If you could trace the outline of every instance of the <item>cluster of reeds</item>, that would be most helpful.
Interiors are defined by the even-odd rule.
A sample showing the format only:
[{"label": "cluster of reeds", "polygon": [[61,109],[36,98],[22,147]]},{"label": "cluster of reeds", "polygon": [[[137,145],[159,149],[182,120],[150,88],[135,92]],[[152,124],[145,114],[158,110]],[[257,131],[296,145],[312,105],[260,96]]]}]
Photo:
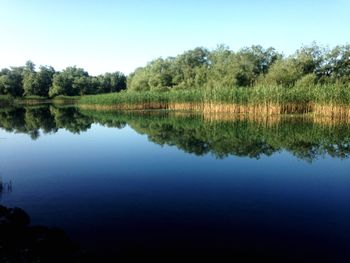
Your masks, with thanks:
[{"label": "cluster of reeds", "polygon": [[[309,113],[321,108],[323,112],[326,106],[328,110],[335,109],[335,106],[342,108],[350,106],[350,86],[332,84],[327,85],[301,86],[296,86],[288,88],[280,86],[264,86],[227,88],[221,87],[216,87],[197,89],[158,91],[135,92],[127,91],[118,93],[98,95],[84,96],[80,99],[79,103],[83,105],[96,105],[101,108],[126,109],[175,109],[198,110],[221,112],[242,113],[253,112],[271,114],[294,113]],[[337,110],[338,113],[348,114],[348,110]]]}]

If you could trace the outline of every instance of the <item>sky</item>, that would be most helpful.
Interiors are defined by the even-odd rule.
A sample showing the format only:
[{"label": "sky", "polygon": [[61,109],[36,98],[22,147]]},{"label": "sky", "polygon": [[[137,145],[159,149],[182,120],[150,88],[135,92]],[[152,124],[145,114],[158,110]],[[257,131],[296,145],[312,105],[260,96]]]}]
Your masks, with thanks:
[{"label": "sky", "polygon": [[220,44],[224,44],[235,50],[248,46],[259,44],[266,48],[272,46],[287,55],[291,54],[297,49],[314,41],[319,44],[331,47],[350,42],[350,1],[346,0],[319,1],[305,0],[184,0],[94,0],[61,0],[57,1],[37,0],[0,0],[0,68],[23,65],[27,60],[31,60],[37,65],[51,65],[57,70],[61,70],[68,66],[82,67],[92,75],[108,72],[121,71],[128,74],[137,68],[158,57],[175,56],[185,51],[199,46],[213,49]]}]

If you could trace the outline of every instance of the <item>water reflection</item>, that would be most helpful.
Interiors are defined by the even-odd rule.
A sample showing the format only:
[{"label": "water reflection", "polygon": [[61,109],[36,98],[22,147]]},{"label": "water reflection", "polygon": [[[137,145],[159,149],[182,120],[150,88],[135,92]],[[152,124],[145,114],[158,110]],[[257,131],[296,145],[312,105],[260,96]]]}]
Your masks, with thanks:
[{"label": "water reflection", "polygon": [[[107,112],[80,110],[74,107],[58,107],[51,105],[42,107],[0,108],[0,126],[7,131],[28,134],[23,136],[0,131],[0,171],[5,183],[13,182],[14,190],[10,195],[3,187],[2,205],[9,207],[21,207],[32,216],[33,224],[58,227],[64,230],[85,249],[97,255],[100,262],[109,261],[101,258],[111,256],[118,259],[136,254],[144,259],[143,255],[181,255],[189,251],[193,256],[224,255],[241,262],[249,256],[254,259],[277,258],[279,262],[302,262],[309,258],[309,262],[321,262],[326,258],[330,262],[341,262],[349,258],[350,226],[349,200],[350,196],[349,160],[343,161],[337,160],[349,156],[350,127],[348,123],[328,122],[310,117],[275,117],[253,119],[237,116],[212,116],[179,112]],[[312,163],[300,162],[285,151]],[[233,156],[242,156],[251,158],[225,158]],[[320,161],[313,161],[323,156],[328,157]]]},{"label": "water reflection", "polygon": [[9,132],[22,133],[28,134],[34,140],[39,139],[41,130],[45,134],[54,133],[58,131],[58,129],[63,128],[73,133],[79,133],[87,130],[91,127],[92,119],[80,113],[78,109],[74,107],[56,107],[46,105],[48,106],[22,107],[13,107],[0,110],[0,127]]},{"label": "water reflection", "polygon": [[2,177],[0,177],[0,201],[2,196],[2,195],[8,193],[12,192],[12,183],[11,179],[9,182],[3,182]]},{"label": "water reflection", "polygon": [[4,108],[0,110],[0,127],[10,132],[23,133],[27,134],[34,140],[39,138],[41,132],[47,134],[54,133],[63,128],[73,133],[80,133],[88,130],[94,122],[106,126],[120,129],[128,125],[140,134],[146,134],[149,140],[157,144],[174,146],[188,153],[199,155],[211,154],[218,158],[224,158],[231,155],[238,156],[247,156],[253,158],[259,158],[263,156],[269,156],[276,152],[285,150],[291,153],[296,157],[310,162],[325,155],[338,158],[348,158],[350,154],[350,125],[346,123],[330,123],[320,122],[310,117],[280,117],[276,119],[268,119],[252,120],[245,118],[223,120],[219,119],[208,119],[199,114],[188,114],[181,113],[152,111],[144,112],[109,112],[80,110],[76,107],[59,107],[52,105]]}]

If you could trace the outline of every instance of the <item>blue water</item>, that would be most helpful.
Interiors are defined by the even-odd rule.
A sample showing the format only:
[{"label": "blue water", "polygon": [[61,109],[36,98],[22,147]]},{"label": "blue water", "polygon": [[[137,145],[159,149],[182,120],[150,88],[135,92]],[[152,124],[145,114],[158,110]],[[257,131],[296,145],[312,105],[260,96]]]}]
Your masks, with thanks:
[{"label": "blue water", "polygon": [[99,255],[117,256],[137,251],[144,253],[170,253],[229,254],[232,258],[256,255],[260,257],[281,257],[283,261],[300,262],[308,260],[335,262],[349,262],[350,248],[350,159],[332,157],[325,155],[310,162],[299,158],[286,149],[280,149],[269,156],[263,155],[258,158],[230,155],[220,159],[210,153],[200,156],[187,152],[175,145],[161,145],[150,141],[148,135],[136,131],[128,123],[122,128],[107,127],[93,121],[89,130],[74,134],[61,127],[55,132],[45,134],[40,130],[40,137],[34,140],[27,134],[0,130],[0,175],[4,183],[12,182],[12,190],[1,194],[1,204],[11,207],[17,206],[26,210],[31,217],[33,224],[60,227],[83,247]]}]

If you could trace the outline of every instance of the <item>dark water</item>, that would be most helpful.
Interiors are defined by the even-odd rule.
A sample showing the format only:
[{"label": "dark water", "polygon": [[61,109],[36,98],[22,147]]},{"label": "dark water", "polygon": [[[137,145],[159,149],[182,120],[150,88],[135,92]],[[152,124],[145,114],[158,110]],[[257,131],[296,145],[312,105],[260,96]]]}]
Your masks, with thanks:
[{"label": "dark water", "polygon": [[118,258],[127,256],[164,255],[171,257],[180,255],[203,256],[228,256],[230,261],[268,258],[288,262],[350,262],[350,126],[342,123],[320,124],[310,119],[291,118],[269,121],[232,120],[228,121],[209,121],[198,115],[163,112],[149,112],[127,113],[80,111],[72,107],[35,107],[0,109],[0,175],[4,183],[12,181],[12,191],[1,193],[1,203],[9,207],[17,206],[26,210],[31,216],[34,224],[60,227],[84,248],[100,257],[114,256]]}]

